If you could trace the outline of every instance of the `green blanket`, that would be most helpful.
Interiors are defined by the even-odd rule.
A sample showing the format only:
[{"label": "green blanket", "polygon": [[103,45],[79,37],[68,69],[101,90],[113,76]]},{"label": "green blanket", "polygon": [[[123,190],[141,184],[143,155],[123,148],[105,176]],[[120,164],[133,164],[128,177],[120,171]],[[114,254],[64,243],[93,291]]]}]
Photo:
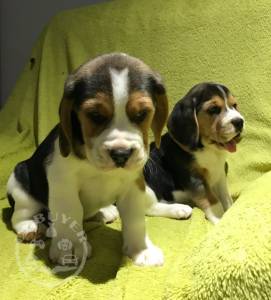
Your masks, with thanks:
[{"label": "green blanket", "polygon": [[[271,126],[270,109],[271,79],[271,10],[270,1],[240,0],[210,0],[206,1],[196,0],[118,0],[100,5],[90,6],[62,13],[53,18],[41,35],[5,107],[0,113],[0,203],[3,221],[0,225],[1,299],[193,299],[271,299],[271,164],[270,156]],[[93,255],[80,275],[65,280],[51,273],[47,256],[41,251],[35,250],[33,245],[16,243],[16,238],[7,221],[10,213],[5,195],[5,186],[8,176],[17,162],[28,157],[58,120],[58,105],[62,94],[64,80],[69,72],[91,57],[113,51],[126,52],[140,58],[161,73],[166,83],[171,106],[193,85],[201,81],[217,81],[229,86],[238,99],[240,108],[246,119],[246,134],[236,153],[229,156],[229,179],[231,192],[237,201],[225,215],[220,224],[214,227],[206,221],[202,212],[194,208],[192,218],[185,221],[172,220],[161,218],[147,218],[147,227],[152,240],[164,250],[166,262],[162,268],[138,268],[121,255],[121,237],[119,220],[107,227],[96,223],[88,224],[88,237],[93,247]]]}]

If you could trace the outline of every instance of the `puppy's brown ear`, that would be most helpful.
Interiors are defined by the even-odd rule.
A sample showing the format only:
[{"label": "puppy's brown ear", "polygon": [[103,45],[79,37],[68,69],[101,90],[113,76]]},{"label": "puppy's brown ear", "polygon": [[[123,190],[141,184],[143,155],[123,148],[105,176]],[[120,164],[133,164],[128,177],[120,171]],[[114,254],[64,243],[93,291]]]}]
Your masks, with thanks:
[{"label": "puppy's brown ear", "polygon": [[197,101],[196,97],[191,96],[193,95],[188,94],[175,105],[169,117],[167,125],[169,131],[173,138],[178,142],[190,150],[196,150],[199,146],[199,129],[197,117],[197,109],[196,107]]},{"label": "puppy's brown ear", "polygon": [[72,111],[72,103],[71,99],[67,99],[66,97],[63,97],[61,101],[60,107],[59,110],[60,121],[59,128],[59,145],[61,154],[65,157],[67,157],[71,151],[72,143],[71,113]]},{"label": "puppy's brown ear", "polygon": [[73,101],[71,95],[73,89],[74,83],[73,77],[71,74],[67,79],[65,83],[64,92],[60,105],[59,110],[60,123],[59,126],[59,145],[61,154],[65,157],[66,157],[70,154],[72,147],[72,117]]},{"label": "puppy's brown ear", "polygon": [[166,94],[166,90],[164,85],[159,74],[155,73],[156,74],[152,74],[151,80],[152,82],[152,90],[155,103],[155,111],[153,119],[151,126],[154,136],[156,147],[158,148],[160,147],[161,137],[162,131],[166,123],[168,115],[168,99]]}]

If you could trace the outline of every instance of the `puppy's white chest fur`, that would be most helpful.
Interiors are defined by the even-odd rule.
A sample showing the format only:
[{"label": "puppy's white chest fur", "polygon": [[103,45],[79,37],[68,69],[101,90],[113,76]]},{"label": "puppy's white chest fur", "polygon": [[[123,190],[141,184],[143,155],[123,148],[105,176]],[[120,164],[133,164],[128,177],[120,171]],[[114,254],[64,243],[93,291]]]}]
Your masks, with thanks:
[{"label": "puppy's white chest fur", "polygon": [[202,168],[207,170],[207,176],[208,182],[210,186],[214,186],[217,182],[221,180],[222,176],[225,176],[225,165],[226,153],[223,153],[223,151],[219,150],[214,146],[210,146],[208,145],[201,151],[197,151],[195,154],[196,160],[198,165]]},{"label": "puppy's white chest fur", "polygon": [[94,172],[88,175],[87,170],[82,169],[80,172],[78,185],[79,189],[79,197],[82,204],[84,208],[84,217],[85,219],[90,217],[97,212],[100,208],[105,207],[116,202],[127,195],[127,193],[131,187],[132,184],[135,184],[136,176],[137,174],[125,172],[122,170],[117,170],[106,172],[102,174]]},{"label": "puppy's white chest fur", "polygon": [[[122,197],[124,198],[132,184],[133,186],[136,180],[139,175],[138,172],[133,172],[125,170],[121,168],[110,171],[103,171],[97,169],[84,160],[80,160],[74,157],[70,157],[64,158],[60,155],[57,143],[55,145],[56,150],[52,158],[53,163],[49,165],[47,169],[48,175],[48,180],[52,189],[56,189],[60,191],[60,194],[66,195],[66,199],[62,202],[67,204],[68,198],[72,201],[80,201],[83,207],[84,215],[85,219],[90,217],[97,213],[99,209],[114,203]],[[49,207],[54,204],[55,198],[52,202],[49,196]]]}]

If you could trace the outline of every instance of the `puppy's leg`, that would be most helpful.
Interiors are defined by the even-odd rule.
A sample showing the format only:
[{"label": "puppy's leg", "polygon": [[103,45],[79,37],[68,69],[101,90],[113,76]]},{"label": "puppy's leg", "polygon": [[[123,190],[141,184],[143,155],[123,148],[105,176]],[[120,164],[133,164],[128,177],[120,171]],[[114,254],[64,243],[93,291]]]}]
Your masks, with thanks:
[{"label": "puppy's leg", "polygon": [[191,194],[193,202],[200,208],[204,211],[206,217],[211,223],[216,224],[219,222],[224,212],[223,208],[215,195],[207,183],[197,185],[197,189],[192,192]]},{"label": "puppy's leg", "polygon": [[85,233],[83,230],[83,208],[81,204],[76,186],[70,182],[62,182],[54,180],[49,175],[49,200],[50,218],[52,222],[50,229],[54,233],[52,237],[49,253],[50,259],[54,262],[63,265],[65,264],[66,259],[74,255],[77,261],[85,261],[90,255],[90,246],[87,241]]},{"label": "puppy's leg", "polygon": [[145,198],[149,196],[143,191],[139,187],[135,186],[136,187],[131,188],[126,197],[119,200],[117,204],[122,222],[123,246],[123,250],[126,255],[133,259],[135,264],[141,266],[159,266],[163,264],[164,260],[162,252],[160,249],[153,245],[146,234],[145,225]]},{"label": "puppy's leg", "polygon": [[[219,203],[205,207],[204,211],[205,213],[206,218],[212,223],[215,225],[220,222],[221,217],[219,212],[221,209],[220,204]],[[203,198],[202,200],[204,201]]]},{"label": "puppy's leg", "polygon": [[204,198],[194,198],[193,200],[199,208],[201,208],[204,212],[206,217],[211,223],[216,224],[219,222],[223,214],[223,208],[222,208],[220,203],[218,202],[214,203],[213,200],[211,204],[210,200],[206,197],[202,197]]},{"label": "puppy's leg", "polygon": [[185,219],[189,218],[192,212],[192,208],[190,206],[182,204],[174,203],[170,203],[164,200],[160,202],[158,202],[158,201],[155,194],[151,188],[150,187],[146,187],[146,191],[149,197],[148,197],[147,201],[148,201],[146,209],[146,215],[151,216],[155,216],[171,218],[176,219]]},{"label": "puppy's leg", "polygon": [[233,202],[233,201],[228,189],[227,180],[226,176],[223,176],[219,182],[215,185],[214,190],[214,191],[221,203],[224,209],[224,211],[226,211],[232,206]]},{"label": "puppy's leg", "polygon": [[41,233],[38,226],[40,222],[36,219],[35,221],[34,217],[39,214],[44,207],[41,203],[38,202],[25,191],[21,185],[16,179],[13,173],[12,173],[8,181],[7,188],[8,194],[15,200],[14,206],[14,210],[11,221],[13,228],[17,234],[19,239],[25,242],[28,242],[39,238]]}]

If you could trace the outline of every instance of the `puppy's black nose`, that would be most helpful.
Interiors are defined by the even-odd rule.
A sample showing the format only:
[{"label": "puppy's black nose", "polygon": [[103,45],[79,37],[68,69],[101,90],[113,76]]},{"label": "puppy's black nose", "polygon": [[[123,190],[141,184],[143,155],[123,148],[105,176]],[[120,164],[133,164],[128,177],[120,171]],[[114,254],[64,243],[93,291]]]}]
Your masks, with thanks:
[{"label": "puppy's black nose", "polygon": [[237,131],[241,131],[243,129],[243,125],[244,123],[243,119],[239,118],[236,118],[231,121],[231,122],[234,126],[236,130]]},{"label": "puppy's black nose", "polygon": [[133,151],[133,149],[111,149],[113,150],[109,150],[109,154],[117,167],[124,167],[125,165],[125,164],[131,155]]}]

